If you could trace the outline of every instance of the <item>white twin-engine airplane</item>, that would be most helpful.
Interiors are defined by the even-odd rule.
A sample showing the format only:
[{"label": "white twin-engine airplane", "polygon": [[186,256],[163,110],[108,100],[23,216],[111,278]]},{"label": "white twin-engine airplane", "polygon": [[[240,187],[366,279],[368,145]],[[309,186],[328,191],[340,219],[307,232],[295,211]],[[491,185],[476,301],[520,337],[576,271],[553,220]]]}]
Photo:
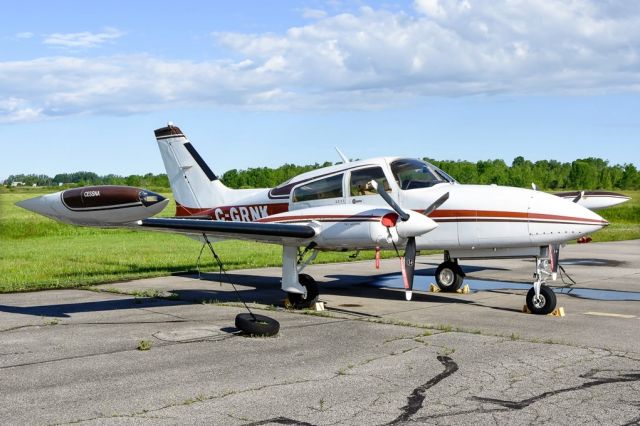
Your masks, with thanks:
[{"label": "white twin-engine airplane", "polygon": [[[374,250],[405,247],[402,269],[407,300],[411,300],[416,251],[426,249],[444,249],[444,261],[437,269],[435,278],[442,291],[454,291],[462,285],[464,274],[458,263],[460,259],[503,257],[536,257],[535,281],[526,298],[529,309],[535,314],[547,314],[555,309],[556,297],[545,281],[557,275],[559,246],[567,241],[588,235],[608,225],[607,221],[581,204],[586,199],[593,203],[594,198],[581,193],[565,195],[568,199],[533,190],[492,185],[463,185],[431,164],[415,159],[389,157],[349,162],[344,156],[344,163],[301,174],[274,188],[233,190],[225,186],[212,171],[179,128],[170,123],[155,133],[177,206],[176,218],[150,218],[165,207],[168,201],[161,195],[137,188],[118,186],[97,186],[72,189],[19,202],[22,207],[67,223],[89,226],[138,228],[187,234],[205,241],[209,239],[239,239],[283,245],[282,288],[296,307],[309,306],[317,300],[318,287],[312,278],[301,272],[320,250]],[[626,201],[626,197],[615,194],[610,198],[600,197],[595,209]]]}]

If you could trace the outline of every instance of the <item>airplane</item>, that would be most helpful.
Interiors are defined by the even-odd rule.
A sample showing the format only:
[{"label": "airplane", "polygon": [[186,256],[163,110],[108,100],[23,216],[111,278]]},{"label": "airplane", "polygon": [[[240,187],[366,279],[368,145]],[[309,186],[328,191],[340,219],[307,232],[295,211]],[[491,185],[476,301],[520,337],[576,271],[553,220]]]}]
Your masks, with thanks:
[{"label": "airplane", "polygon": [[[416,254],[419,250],[444,249],[444,259],[435,272],[436,283],[442,291],[454,292],[462,286],[465,275],[459,261],[466,259],[527,257],[535,259],[535,281],[526,296],[527,307],[533,314],[548,314],[556,308],[556,296],[546,281],[557,279],[559,248],[568,241],[586,237],[608,225],[607,221],[583,205],[586,193],[555,195],[535,190],[494,185],[462,185],[442,170],[425,161],[410,158],[386,157],[350,161],[341,153],[342,163],[300,174],[273,188],[251,189],[231,189],[225,186],[196,150],[180,128],[171,123],[154,131],[176,203],[176,216],[171,218],[152,218],[170,202],[161,195],[143,189],[119,186],[94,186],[71,189],[18,202],[21,207],[66,223],[84,226],[118,227],[179,233],[207,242],[211,239],[237,239],[282,245],[282,289],[296,308],[310,307],[317,301],[319,290],[315,280],[302,272],[315,258],[319,251],[379,250],[405,248],[401,263],[406,299],[412,298]],[[618,203],[623,195],[615,194],[599,204]]]}]

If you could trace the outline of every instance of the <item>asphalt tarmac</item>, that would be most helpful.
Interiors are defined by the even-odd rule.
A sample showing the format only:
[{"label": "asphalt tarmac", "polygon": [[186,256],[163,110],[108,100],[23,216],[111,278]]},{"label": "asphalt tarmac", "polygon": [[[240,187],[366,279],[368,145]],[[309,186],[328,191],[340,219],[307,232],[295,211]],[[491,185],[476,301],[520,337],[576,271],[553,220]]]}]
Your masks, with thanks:
[{"label": "asphalt tarmac", "polygon": [[[321,283],[321,298],[328,308],[323,312],[296,312],[283,309],[278,268],[234,271],[224,278],[215,273],[175,276],[104,285],[91,290],[62,290],[0,295],[0,416],[3,424],[316,424],[533,424],[638,424],[640,420],[640,300],[634,299],[640,292],[640,241],[567,246],[561,253],[561,264],[577,284],[558,295],[558,305],[564,308],[566,317],[538,316],[521,312],[527,283],[531,282],[532,260],[491,260],[462,262],[472,291],[468,294],[428,293],[440,256],[419,256],[414,300],[407,302],[398,286],[399,260],[385,260],[377,271],[371,261],[312,266],[304,270]],[[243,337],[234,327],[234,316],[243,311],[230,280],[256,311],[279,320],[282,331],[274,338]]]}]

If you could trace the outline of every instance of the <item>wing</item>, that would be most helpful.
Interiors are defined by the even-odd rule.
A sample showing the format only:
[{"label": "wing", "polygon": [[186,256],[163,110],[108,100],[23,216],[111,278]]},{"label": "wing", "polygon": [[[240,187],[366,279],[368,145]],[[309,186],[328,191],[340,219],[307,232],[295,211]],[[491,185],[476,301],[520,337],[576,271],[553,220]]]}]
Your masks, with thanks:
[{"label": "wing", "polygon": [[297,243],[314,238],[319,232],[311,226],[298,224],[247,222],[215,221],[211,220],[164,218],[149,218],[138,221],[137,224],[144,229],[150,229],[168,232],[195,235],[205,234],[208,236],[216,238],[237,239],[270,243],[278,244],[289,243]]}]

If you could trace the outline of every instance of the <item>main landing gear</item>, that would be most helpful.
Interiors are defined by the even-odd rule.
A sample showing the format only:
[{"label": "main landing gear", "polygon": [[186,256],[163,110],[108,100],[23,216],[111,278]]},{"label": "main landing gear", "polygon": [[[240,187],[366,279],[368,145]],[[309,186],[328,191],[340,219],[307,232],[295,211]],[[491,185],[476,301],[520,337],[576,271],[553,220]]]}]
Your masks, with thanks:
[{"label": "main landing gear", "polygon": [[[316,304],[319,294],[318,284],[310,275],[301,273],[304,268],[314,260],[318,253],[315,249],[315,244],[312,244],[305,248],[302,253],[298,253],[298,248],[294,246],[283,246],[283,261],[282,290],[286,292],[289,301],[294,309],[303,309],[312,307]],[[310,251],[312,252],[305,261],[304,256]]]},{"label": "main landing gear", "polygon": [[318,285],[314,278],[307,274],[299,274],[299,282],[306,290],[306,294],[287,292],[287,297],[294,309],[304,309],[311,308],[318,301],[319,291]]},{"label": "main landing gear", "polygon": [[458,263],[458,259],[451,259],[448,251],[445,251],[445,261],[440,264],[436,270],[435,277],[436,282],[441,291],[446,292],[455,292],[460,289],[463,283],[465,275]]}]

